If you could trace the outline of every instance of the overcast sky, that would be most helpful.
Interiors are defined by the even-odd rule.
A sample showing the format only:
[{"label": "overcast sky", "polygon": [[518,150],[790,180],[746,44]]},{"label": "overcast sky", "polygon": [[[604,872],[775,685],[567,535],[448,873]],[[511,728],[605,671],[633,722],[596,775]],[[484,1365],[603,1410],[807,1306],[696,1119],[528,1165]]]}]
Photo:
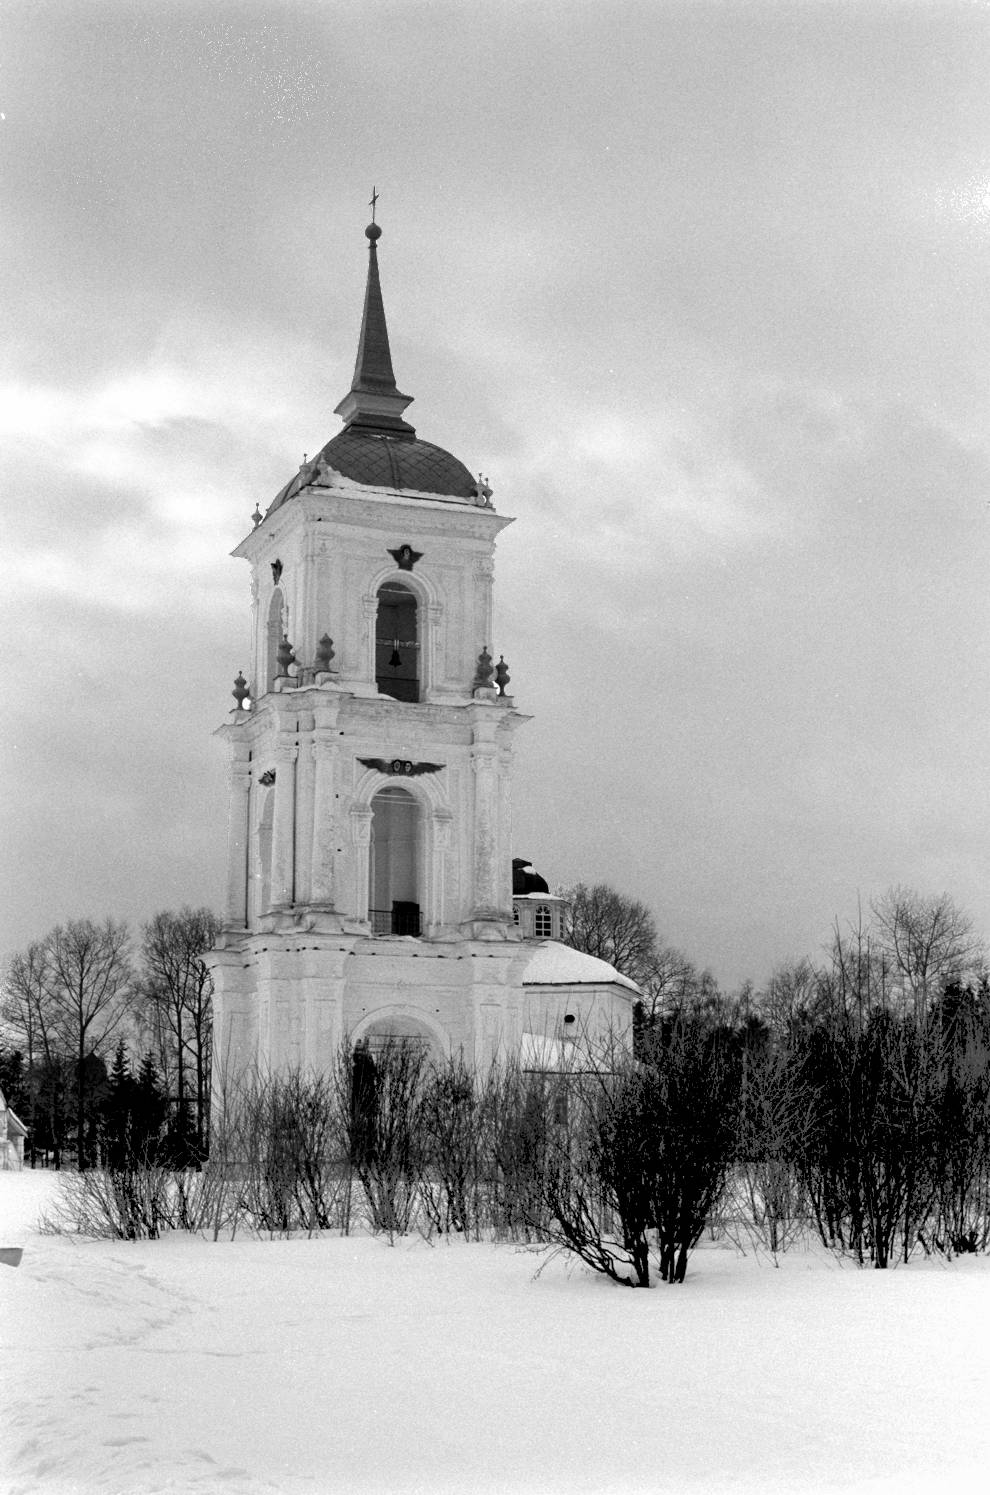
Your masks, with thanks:
[{"label": "overcast sky", "polygon": [[363,294],[369,193],[379,188],[380,264],[396,374],[418,431],[490,478],[497,510],[518,520],[498,542],[496,654],[506,654],[518,707],[535,718],[521,735],[514,801],[515,845],[553,882],[607,880],[652,906],[662,934],[731,987],[793,957],[819,955],[832,926],[895,882],[954,896],[990,936],[990,603],[990,263],[990,12],[983,5],[560,3],[83,3],[8,0],[0,27],[2,214],[3,850],[0,950],[10,953],[66,917],[115,915],[138,923],[160,908],[222,901],[226,804],[221,750],[210,734],[228,713],[233,675],[249,663],[249,569],[228,554],[302,460],[340,429],[333,408],[350,384]]}]

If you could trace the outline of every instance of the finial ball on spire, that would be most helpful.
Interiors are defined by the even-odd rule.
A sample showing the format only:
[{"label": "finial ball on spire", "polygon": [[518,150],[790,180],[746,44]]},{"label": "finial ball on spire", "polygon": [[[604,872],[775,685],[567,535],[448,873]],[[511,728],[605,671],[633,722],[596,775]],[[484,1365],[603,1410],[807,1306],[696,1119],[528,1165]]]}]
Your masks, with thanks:
[{"label": "finial ball on spire", "polygon": [[382,228],[373,222],[365,229],[366,236],[373,244],[382,236]]}]

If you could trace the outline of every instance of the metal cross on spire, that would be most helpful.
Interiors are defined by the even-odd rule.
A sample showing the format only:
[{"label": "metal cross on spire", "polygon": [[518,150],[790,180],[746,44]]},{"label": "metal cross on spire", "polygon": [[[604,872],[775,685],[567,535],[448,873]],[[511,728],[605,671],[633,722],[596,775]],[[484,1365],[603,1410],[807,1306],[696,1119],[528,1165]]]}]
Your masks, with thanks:
[{"label": "metal cross on spire", "polygon": [[375,215],[378,196],[376,186],[373,187],[372,197],[369,204],[372,208],[372,222],[375,223]]}]

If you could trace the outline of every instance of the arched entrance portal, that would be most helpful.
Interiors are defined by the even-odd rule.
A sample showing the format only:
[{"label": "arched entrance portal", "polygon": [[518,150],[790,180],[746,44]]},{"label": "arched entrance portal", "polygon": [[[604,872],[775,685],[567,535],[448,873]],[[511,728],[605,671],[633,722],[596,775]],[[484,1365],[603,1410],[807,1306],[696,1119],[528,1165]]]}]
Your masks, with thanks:
[{"label": "arched entrance portal", "polygon": [[380,1058],[386,1051],[409,1050],[422,1054],[429,1061],[443,1059],[443,1052],[435,1035],[425,1023],[410,1015],[397,1013],[384,1015],[375,1019],[365,1027],[354,1051],[367,1054],[374,1058]]},{"label": "arched entrance portal", "polygon": [[420,645],[418,635],[417,600],[412,591],[401,582],[388,582],[379,589],[375,653],[375,676],[379,691],[401,701],[418,702],[420,698]]},{"label": "arched entrance portal", "polygon": [[421,931],[420,866],[420,807],[412,795],[400,787],[388,786],[375,795],[371,802],[372,816],[369,879],[369,918],[373,934],[419,936]]}]

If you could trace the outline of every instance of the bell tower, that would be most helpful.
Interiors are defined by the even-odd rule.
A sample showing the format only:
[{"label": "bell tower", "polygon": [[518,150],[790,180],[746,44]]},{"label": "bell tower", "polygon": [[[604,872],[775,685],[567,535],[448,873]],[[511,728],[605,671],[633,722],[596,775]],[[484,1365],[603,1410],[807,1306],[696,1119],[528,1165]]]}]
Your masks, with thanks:
[{"label": "bell tower", "polygon": [[523,718],[508,693],[508,667],[494,660],[493,576],[496,537],[511,520],[495,513],[491,490],[452,454],[418,437],[394,377],[378,268],[379,225],[371,223],[366,291],[353,381],[336,409],[344,426],[282,489],[233,553],[250,564],[254,636],[249,677],[238,676],[231,720],[218,731],[229,753],[228,865],[222,937],[209,959],[215,980],[214,1025],[218,1069],[324,1067],[341,1041],[382,1032],[416,1035],[443,1052],[460,1048],[482,1063],[520,1031],[519,934],[513,923],[510,788],[513,737]]}]

